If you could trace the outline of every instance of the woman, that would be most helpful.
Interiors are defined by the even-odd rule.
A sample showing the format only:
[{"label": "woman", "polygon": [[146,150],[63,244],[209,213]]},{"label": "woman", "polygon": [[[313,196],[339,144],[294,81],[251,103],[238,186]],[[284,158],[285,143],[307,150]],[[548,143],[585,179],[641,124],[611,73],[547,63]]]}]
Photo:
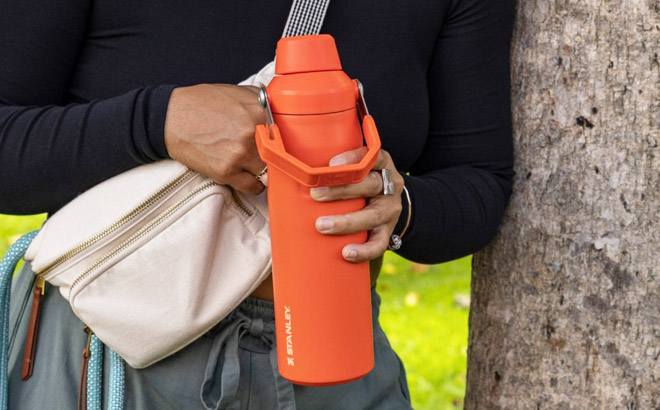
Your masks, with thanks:
[{"label": "woman", "polygon": [[[140,164],[172,158],[205,175],[244,192],[259,193],[264,187],[254,177],[264,168],[254,145],[254,127],[265,119],[253,88],[233,86],[271,60],[291,2],[170,1],[80,0],[3,0],[0,16],[0,168],[1,179],[0,212],[16,214],[52,213],[89,187]],[[373,285],[391,235],[403,231],[409,209],[413,216],[398,254],[417,262],[438,263],[472,253],[485,245],[495,233],[511,191],[512,161],[508,55],[513,13],[513,0],[421,0],[416,2],[355,0],[330,4],[322,31],[336,38],[344,70],[364,83],[369,106],[384,144],[376,169],[387,168],[393,172],[396,196],[382,196],[382,181],[376,172],[360,184],[313,191],[311,196],[320,201],[354,197],[368,197],[368,208],[355,214],[320,217],[316,227],[324,235],[370,230],[367,244],[346,246],[342,256],[352,262],[371,260]],[[232,317],[176,355],[143,370],[127,369],[126,409],[274,408],[278,406],[302,409],[410,409],[404,370],[377,323],[379,297],[373,292],[376,368],[363,379],[341,386],[314,388],[288,385],[270,368],[271,335],[249,332],[240,340],[240,365],[228,368],[214,349],[214,339]],[[10,409],[75,408],[82,348],[87,338],[65,300],[54,289],[46,290],[34,371],[29,380],[20,381],[20,365],[15,364],[22,351],[27,316],[21,313],[28,300],[13,299],[15,334],[12,345]],[[272,323],[272,286],[269,278],[237,310],[246,317]],[[334,164],[357,161],[360,152],[347,152],[332,159]],[[27,267],[19,274],[17,288],[29,288],[32,275]],[[411,209],[403,192],[404,183],[411,196]],[[223,389],[227,383],[236,385],[230,392]]]}]

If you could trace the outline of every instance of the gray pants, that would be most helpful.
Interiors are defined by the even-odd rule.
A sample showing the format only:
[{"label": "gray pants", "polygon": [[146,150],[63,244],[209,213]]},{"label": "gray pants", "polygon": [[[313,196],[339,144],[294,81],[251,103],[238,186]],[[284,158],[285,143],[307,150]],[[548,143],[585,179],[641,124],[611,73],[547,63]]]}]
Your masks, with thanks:
[{"label": "gray pants", "polygon": [[[380,298],[374,289],[372,296],[375,360],[375,368],[365,377],[349,384],[327,387],[305,387],[292,384],[282,378],[277,371],[274,350],[274,325],[273,306],[271,302],[249,298],[208,333],[176,354],[145,369],[137,370],[126,366],[125,410],[203,410],[207,409],[364,410],[411,410],[409,394],[403,365],[390,345],[378,322]],[[76,408],[81,356],[86,340],[82,325],[56,288],[48,286],[43,301],[33,377],[26,381],[20,379],[21,363],[31,300],[32,273],[27,264],[15,279],[12,293],[10,331],[10,384],[9,409],[14,410],[68,410]],[[109,368],[107,349],[104,370]]]}]

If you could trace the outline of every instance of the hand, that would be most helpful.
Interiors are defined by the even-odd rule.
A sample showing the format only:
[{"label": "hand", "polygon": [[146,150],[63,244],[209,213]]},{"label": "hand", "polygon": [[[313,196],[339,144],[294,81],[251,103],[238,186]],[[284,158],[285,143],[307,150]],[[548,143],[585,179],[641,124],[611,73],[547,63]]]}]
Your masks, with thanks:
[{"label": "hand", "polygon": [[[369,240],[363,244],[350,244],[345,246],[342,252],[344,259],[350,262],[361,262],[374,259],[382,255],[387,249],[390,237],[402,211],[401,198],[404,182],[403,177],[396,169],[389,153],[384,150],[380,150],[377,160],[369,174],[360,183],[339,186],[311,188],[310,194],[313,199],[321,202],[363,197],[368,199],[366,207],[358,211],[341,215],[324,216],[317,219],[316,224],[316,229],[323,234],[343,235],[369,230]],[[329,165],[334,166],[357,163],[367,153],[367,148],[363,147],[358,149],[342,153],[332,158]],[[382,195],[383,190],[382,169],[391,169],[395,190],[394,195]]]},{"label": "hand", "polygon": [[265,123],[265,113],[258,101],[258,87],[217,84],[201,84],[194,86],[175,88],[170,98],[165,123],[165,143],[169,156],[193,170],[212,179],[221,184],[229,185],[240,191],[257,194],[264,190],[264,185],[254,178],[265,166],[258,154],[254,136],[256,124]]}]

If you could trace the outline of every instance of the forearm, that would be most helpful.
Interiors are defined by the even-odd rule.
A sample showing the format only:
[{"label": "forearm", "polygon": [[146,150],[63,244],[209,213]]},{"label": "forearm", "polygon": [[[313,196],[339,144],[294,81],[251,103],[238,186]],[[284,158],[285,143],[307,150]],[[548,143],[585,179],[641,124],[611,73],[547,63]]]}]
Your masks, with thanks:
[{"label": "forearm", "polygon": [[141,164],[167,158],[163,135],[168,100],[173,86],[160,86],[140,88],[114,98],[64,106],[26,107],[5,105],[0,107],[0,213],[19,214],[30,214],[57,210],[80,193],[106,179]]},{"label": "forearm", "polygon": [[430,122],[428,139],[425,148],[405,179],[412,201],[413,220],[398,253],[416,262],[439,263],[471,254],[486,245],[496,233],[511,193],[513,173],[513,156],[510,99],[510,76],[509,51],[514,9],[514,1],[455,0],[454,6],[443,25],[437,41],[428,75]]},{"label": "forearm", "polygon": [[[484,247],[495,235],[503,215],[511,193],[511,185],[512,171],[504,169],[501,173],[467,166],[438,170],[423,176],[404,176],[406,186],[411,196],[412,216],[409,228],[404,236],[402,247],[396,252],[406,258],[419,263],[440,263],[468,255]],[[394,233],[398,233],[403,227],[407,214],[406,204]]]}]

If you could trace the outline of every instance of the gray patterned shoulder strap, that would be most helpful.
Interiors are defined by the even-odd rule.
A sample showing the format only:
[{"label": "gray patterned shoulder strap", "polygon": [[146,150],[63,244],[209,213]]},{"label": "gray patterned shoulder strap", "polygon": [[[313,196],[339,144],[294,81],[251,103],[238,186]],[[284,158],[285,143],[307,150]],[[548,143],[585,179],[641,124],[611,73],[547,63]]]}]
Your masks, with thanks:
[{"label": "gray patterned shoulder strap", "polygon": [[313,35],[319,33],[324,20],[325,16],[330,0],[294,0],[288,17],[282,37],[305,35]]}]

